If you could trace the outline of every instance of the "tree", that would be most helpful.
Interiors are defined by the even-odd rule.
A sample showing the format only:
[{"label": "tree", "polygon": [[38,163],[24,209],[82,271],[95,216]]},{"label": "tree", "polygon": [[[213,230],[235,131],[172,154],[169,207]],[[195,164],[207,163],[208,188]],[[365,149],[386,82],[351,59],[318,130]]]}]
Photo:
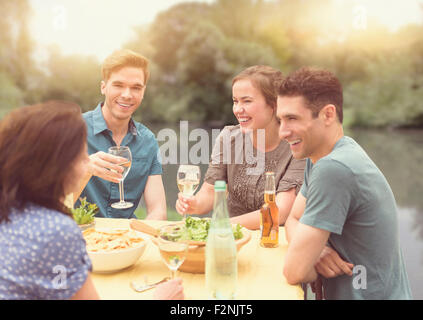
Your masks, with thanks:
[{"label": "tree", "polygon": [[79,104],[84,112],[91,109],[101,101],[100,82],[101,81],[100,66],[96,58],[87,56],[73,55],[65,56],[61,54],[59,49],[55,47],[50,47],[49,58],[47,64],[47,73],[39,84],[38,90],[40,94],[39,100],[43,101],[53,99],[65,100],[72,101]]},{"label": "tree", "polygon": [[15,85],[14,80],[10,76],[10,75],[4,72],[0,71],[0,99],[1,103],[0,112],[0,120],[11,110],[18,106],[22,105],[23,101],[23,94],[21,90]]},{"label": "tree", "polygon": [[28,25],[29,16],[31,12],[29,4],[26,0],[19,0],[15,1],[0,1],[0,10],[2,13],[2,17],[0,24],[0,69],[10,74],[19,88],[23,90],[27,89],[27,84],[28,77],[35,69],[32,62],[31,52],[33,52],[34,47],[34,43],[30,36]]},{"label": "tree", "polygon": [[172,7],[158,15],[149,29],[151,44],[154,49],[152,59],[160,68],[163,73],[172,73],[175,69],[178,63],[176,53],[183,42],[186,36],[192,29],[198,20],[207,20],[207,16],[209,11],[209,5],[200,3],[184,3]]},{"label": "tree", "polygon": [[25,95],[28,84],[28,78],[34,73],[35,69],[32,62],[31,52],[34,45],[30,37],[27,23],[30,12],[30,8],[27,0],[19,0],[15,1],[0,1],[0,12],[2,12],[2,18],[0,21],[0,98],[2,103],[0,111],[0,118],[10,110],[25,103]]},{"label": "tree", "polygon": [[[215,21],[216,15],[215,7],[202,4],[183,4],[171,8],[157,17],[149,30],[148,37],[151,41],[152,65],[152,74],[141,113],[141,117],[147,121],[172,121],[185,120],[206,121],[215,120],[221,123],[233,123],[235,119],[232,112],[231,83],[233,77],[243,69],[256,64],[265,64],[272,65],[277,67],[280,61],[275,55],[270,45],[236,37],[234,32],[225,35],[225,29]],[[145,32],[139,32],[138,40],[134,40],[126,45],[134,48],[145,38]]]}]

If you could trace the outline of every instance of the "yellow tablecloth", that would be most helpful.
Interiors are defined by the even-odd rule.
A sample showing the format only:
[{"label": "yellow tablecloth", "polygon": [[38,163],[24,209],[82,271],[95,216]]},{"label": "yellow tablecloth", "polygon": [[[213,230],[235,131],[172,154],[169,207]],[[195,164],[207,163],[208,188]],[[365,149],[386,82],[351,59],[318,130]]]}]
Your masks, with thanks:
[{"label": "yellow tablecloth", "polygon": [[[281,227],[279,237],[280,244],[278,248],[262,248],[259,244],[259,231],[252,231],[252,238],[238,253],[238,281],[236,299],[255,300],[284,300],[303,299],[303,291],[300,286],[292,286],[287,283],[282,273],[284,260],[287,248],[283,227]],[[141,293],[137,293],[130,288],[129,283],[134,280],[143,284],[145,275],[149,283],[158,281],[171,274],[160,257],[159,249],[150,241],[143,255],[135,265],[124,270],[108,274],[102,274],[92,273],[94,284],[101,299],[152,299],[154,289]],[[178,271],[178,277],[183,279],[185,298],[192,300],[209,298],[208,293],[205,288],[205,274],[192,274]],[[129,219],[116,219],[96,218],[96,227],[129,227]],[[144,221],[156,227],[166,223],[165,221]]]}]

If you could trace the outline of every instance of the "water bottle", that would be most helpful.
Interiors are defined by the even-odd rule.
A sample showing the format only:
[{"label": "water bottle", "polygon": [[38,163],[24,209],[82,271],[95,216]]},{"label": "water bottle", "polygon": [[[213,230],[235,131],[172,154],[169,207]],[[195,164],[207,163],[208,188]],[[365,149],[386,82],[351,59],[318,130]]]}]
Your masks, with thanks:
[{"label": "water bottle", "polygon": [[236,289],[237,277],[237,253],[235,241],[231,224],[229,218],[226,200],[226,185],[225,181],[216,181],[214,187],[215,194],[214,203],[214,207],[206,244],[206,266],[205,271],[206,287],[210,294],[212,299],[234,299]]}]

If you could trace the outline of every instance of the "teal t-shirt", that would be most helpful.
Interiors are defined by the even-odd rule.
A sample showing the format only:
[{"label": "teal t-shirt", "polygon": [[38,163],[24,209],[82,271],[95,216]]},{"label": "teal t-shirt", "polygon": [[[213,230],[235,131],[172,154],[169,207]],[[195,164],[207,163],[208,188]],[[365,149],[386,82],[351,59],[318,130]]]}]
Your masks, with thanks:
[{"label": "teal t-shirt", "polygon": [[396,202],[392,191],[385,177],[366,153],[352,138],[344,136],[336,144],[331,153],[320,159],[314,165],[308,158],[305,171],[304,182],[300,191],[306,199],[306,207],[300,222],[307,225],[326,230],[330,232],[329,245],[336,250],[342,259],[354,264],[353,276],[344,275],[327,279],[323,278],[325,299],[412,299],[411,292],[399,242]]},{"label": "teal t-shirt", "polygon": [[[87,202],[96,203],[100,210],[98,216],[110,218],[135,218],[134,212],[137,207],[144,192],[147,180],[150,175],[158,175],[162,174],[162,168],[158,143],[153,133],[143,125],[131,119],[129,124],[128,131],[121,144],[130,148],[132,156],[132,163],[131,168],[127,176],[124,180],[124,195],[125,201],[133,202],[134,206],[128,209],[113,209],[110,204],[120,201],[119,184],[107,181],[95,176],[92,177],[83,191],[80,197],[87,197]],[[90,155],[99,151],[108,152],[109,148],[116,145],[112,138],[112,132],[108,128],[102,113],[102,106],[100,103],[94,110],[84,113],[83,117],[86,122],[87,128],[87,138],[88,152]],[[78,200],[76,206],[80,205]]]}]

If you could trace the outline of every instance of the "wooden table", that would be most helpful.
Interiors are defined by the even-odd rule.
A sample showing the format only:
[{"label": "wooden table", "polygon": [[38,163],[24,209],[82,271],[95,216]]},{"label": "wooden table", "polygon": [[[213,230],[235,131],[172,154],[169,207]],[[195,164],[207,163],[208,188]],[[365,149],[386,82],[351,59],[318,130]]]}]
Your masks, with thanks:
[{"label": "wooden table", "polygon": [[[280,245],[276,248],[262,248],[259,244],[259,231],[252,231],[252,238],[238,253],[238,281],[236,299],[249,300],[299,300],[304,298],[304,293],[300,286],[292,286],[287,283],[282,271],[287,245],[283,228],[281,226],[279,236]],[[146,275],[149,283],[158,281],[171,274],[161,259],[158,248],[150,241],[143,255],[135,265],[124,270],[108,274],[102,274],[92,273],[94,284],[101,299],[152,299],[154,289],[141,293],[137,293],[130,288],[129,283],[134,280],[142,284]],[[183,279],[185,299],[191,300],[202,299],[209,299],[208,293],[205,288],[205,274],[192,274],[179,271],[177,276]],[[129,219],[118,219],[96,218],[96,227],[129,227]],[[163,221],[144,221],[156,227],[169,222]]]}]

